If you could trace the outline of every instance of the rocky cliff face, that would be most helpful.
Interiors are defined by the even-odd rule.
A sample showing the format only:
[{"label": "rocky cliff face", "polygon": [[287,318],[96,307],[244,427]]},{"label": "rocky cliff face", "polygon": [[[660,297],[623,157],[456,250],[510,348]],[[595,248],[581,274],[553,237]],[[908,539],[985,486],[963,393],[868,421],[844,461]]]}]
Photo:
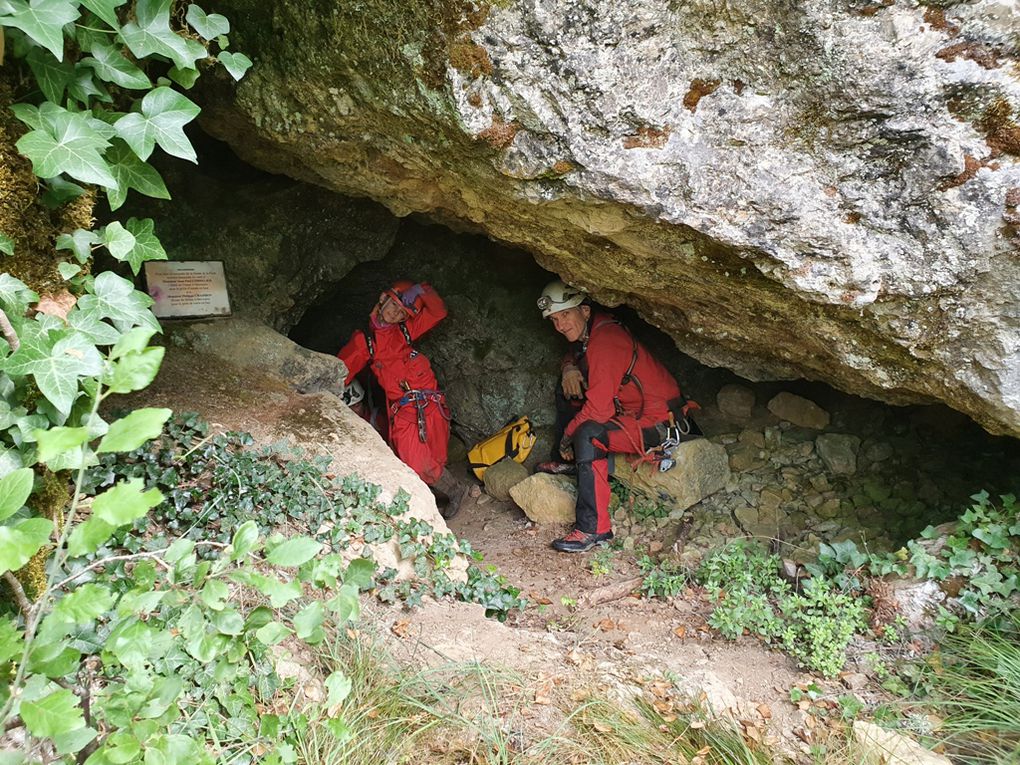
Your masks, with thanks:
[{"label": "rocky cliff face", "polygon": [[784,0],[633,0],[523,0],[466,6],[460,1],[217,0],[213,5],[234,20],[233,43],[257,62],[235,92],[226,83],[205,92],[205,126],[253,164],[350,194],[373,197],[400,215],[414,211],[527,248],[541,265],[588,289],[605,304],[626,303],[672,336],[682,350],[711,365],[724,365],[751,379],[804,377],[893,402],[941,400],[973,417],[993,432],[1020,434],[1020,258],[1020,151],[1018,49],[1020,17],[1013,0],[938,1]]}]

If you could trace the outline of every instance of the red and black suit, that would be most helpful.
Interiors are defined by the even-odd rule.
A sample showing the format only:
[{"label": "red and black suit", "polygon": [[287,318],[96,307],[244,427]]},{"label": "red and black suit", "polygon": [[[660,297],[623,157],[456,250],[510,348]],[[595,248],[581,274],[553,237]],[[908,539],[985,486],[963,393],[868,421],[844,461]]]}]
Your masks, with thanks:
[{"label": "red and black suit", "polygon": [[431,486],[437,482],[446,463],[449,438],[449,411],[428,358],[411,345],[448,315],[444,301],[428,284],[420,284],[420,292],[407,319],[399,324],[391,324],[381,321],[377,307],[372,313],[368,330],[356,330],[349,341],[337,354],[348,369],[346,385],[368,364],[385,393],[389,415],[388,442],[398,457]]},{"label": "red and black suit", "polygon": [[588,322],[585,339],[575,343],[568,360],[580,369],[588,384],[583,404],[565,427],[561,444],[572,444],[577,469],[578,493],[576,508],[576,526],[582,533],[603,534],[611,530],[611,518],[608,510],[610,497],[607,457],[609,453],[640,453],[662,442],[662,436],[657,426],[669,419],[669,403],[681,397],[679,385],[670,373],[612,316],[594,311]]}]

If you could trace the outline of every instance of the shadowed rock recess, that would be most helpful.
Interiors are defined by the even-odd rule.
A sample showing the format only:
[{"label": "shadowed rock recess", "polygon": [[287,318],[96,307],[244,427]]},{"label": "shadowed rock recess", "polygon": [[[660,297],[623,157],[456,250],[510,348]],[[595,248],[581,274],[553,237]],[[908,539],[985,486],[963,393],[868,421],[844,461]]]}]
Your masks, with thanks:
[{"label": "shadowed rock recess", "polygon": [[467,4],[457,0],[338,3],[328,0],[216,0],[211,6],[233,19],[232,45],[252,56],[257,65],[233,91],[225,78],[206,86],[203,126],[256,166],[349,194],[373,198],[400,216],[414,212],[527,249],[542,266],[589,290],[605,305],[628,304],[695,358],[754,380],[807,378],[894,403],[941,401],[969,415],[991,432],[1020,435],[1020,264],[1016,226],[1020,202],[1018,41],[1020,20],[1012,0],[883,4],[855,0],[529,1]]}]

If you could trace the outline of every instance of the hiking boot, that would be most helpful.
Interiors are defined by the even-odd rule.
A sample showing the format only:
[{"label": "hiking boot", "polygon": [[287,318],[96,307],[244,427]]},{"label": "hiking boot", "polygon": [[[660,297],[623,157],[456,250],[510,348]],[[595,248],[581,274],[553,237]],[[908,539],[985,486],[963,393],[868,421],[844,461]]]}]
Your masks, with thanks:
[{"label": "hiking boot", "polygon": [[601,533],[586,533],[576,528],[562,538],[554,540],[551,545],[555,550],[563,552],[584,552],[597,545],[606,543],[612,540],[614,535],[612,531]]},{"label": "hiking boot", "polygon": [[450,520],[458,513],[462,505],[467,500],[472,484],[459,481],[448,469],[444,468],[442,474],[432,487],[447,498],[447,503],[438,507],[441,516],[446,520]]},{"label": "hiking boot", "polygon": [[577,471],[577,467],[575,463],[556,461],[545,461],[537,464],[534,469],[534,473],[544,473],[556,475],[576,475]]}]

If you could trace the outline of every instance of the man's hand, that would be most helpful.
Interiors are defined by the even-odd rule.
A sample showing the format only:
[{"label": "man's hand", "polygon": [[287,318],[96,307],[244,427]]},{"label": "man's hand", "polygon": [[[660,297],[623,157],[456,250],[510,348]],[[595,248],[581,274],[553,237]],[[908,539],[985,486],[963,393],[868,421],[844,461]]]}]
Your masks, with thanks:
[{"label": "man's hand", "polygon": [[563,368],[561,383],[565,397],[577,399],[584,397],[584,378],[582,373],[576,366],[568,365]]},{"label": "man's hand", "polygon": [[559,445],[559,452],[564,461],[569,462],[574,462],[574,451],[572,441],[573,440],[564,436]]}]

